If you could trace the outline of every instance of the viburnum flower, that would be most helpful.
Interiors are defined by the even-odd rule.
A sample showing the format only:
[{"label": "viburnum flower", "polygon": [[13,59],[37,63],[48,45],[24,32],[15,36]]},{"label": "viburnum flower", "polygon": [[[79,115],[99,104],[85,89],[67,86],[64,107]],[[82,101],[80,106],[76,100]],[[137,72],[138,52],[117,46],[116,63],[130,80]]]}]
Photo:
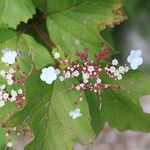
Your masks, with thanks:
[{"label": "viburnum flower", "polygon": [[3,55],[1,59],[2,62],[6,63],[11,65],[15,63],[17,55],[17,52],[7,48],[2,51]]},{"label": "viburnum flower", "polygon": [[48,84],[53,84],[51,83],[57,79],[57,74],[55,69],[53,69],[55,68],[51,66],[47,68],[43,68],[42,71],[42,72],[40,76],[41,80],[46,82]]},{"label": "viburnum flower", "polygon": [[130,54],[127,59],[128,63],[130,63],[130,65],[131,69],[135,70],[136,69],[143,63],[142,52],[139,48],[138,50],[131,50]]},{"label": "viburnum flower", "polygon": [[119,64],[117,59],[113,59],[112,61],[112,65],[116,66],[117,65]]},{"label": "viburnum flower", "polygon": [[75,110],[70,112],[69,115],[74,119],[75,119],[81,116],[82,114],[81,115],[80,110],[81,109],[77,108]]},{"label": "viburnum flower", "polygon": [[58,52],[56,52],[53,54],[54,58],[55,59],[59,59],[60,57],[60,53]]}]

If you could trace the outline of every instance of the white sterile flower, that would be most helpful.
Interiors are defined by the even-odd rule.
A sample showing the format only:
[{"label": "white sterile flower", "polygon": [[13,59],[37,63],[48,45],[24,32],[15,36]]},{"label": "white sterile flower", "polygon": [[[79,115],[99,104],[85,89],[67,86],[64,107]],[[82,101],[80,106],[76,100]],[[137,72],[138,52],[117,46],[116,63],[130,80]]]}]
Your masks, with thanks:
[{"label": "white sterile flower", "polygon": [[4,85],[0,85],[0,89],[3,90],[7,87],[6,86],[4,83]]},{"label": "white sterile flower", "polygon": [[82,75],[83,80],[84,79],[89,79],[90,76],[88,75],[90,74],[84,73]]},{"label": "white sterile flower", "polygon": [[5,101],[1,100],[0,101],[0,107],[6,106],[5,105]]},{"label": "white sterile flower", "polygon": [[55,70],[54,67],[51,66],[47,68],[43,68],[42,70],[42,74],[41,72],[40,78],[41,80],[46,82],[48,84],[53,84],[51,83],[57,79],[57,75]]},{"label": "white sterile flower", "polygon": [[114,75],[116,78],[119,74],[120,75],[119,69],[118,71],[117,69],[114,73]]},{"label": "white sterile flower", "polygon": [[94,71],[94,67],[92,66],[88,66],[88,69],[86,69],[90,72],[93,72]]},{"label": "white sterile flower", "polygon": [[88,83],[88,79],[83,79],[84,84],[85,83]]},{"label": "white sterile flower", "polygon": [[23,90],[21,89],[19,89],[18,92],[18,94],[21,94],[19,95],[23,94]]},{"label": "white sterile flower", "polygon": [[9,94],[7,93],[5,93],[2,95],[4,100],[7,100],[9,96]]},{"label": "white sterile flower", "polygon": [[60,70],[58,69],[55,70],[55,71],[58,76],[60,74]]},{"label": "white sterile flower", "polygon": [[65,74],[65,78],[70,78],[70,76],[71,76],[69,71],[68,70]]},{"label": "white sterile flower", "polygon": [[11,80],[13,76],[12,75],[12,74],[7,73],[6,78],[6,79]]},{"label": "white sterile flower", "polygon": [[122,75],[120,73],[117,77],[118,80],[121,80],[122,79]]},{"label": "white sterile flower", "polygon": [[53,55],[55,59],[59,59],[60,57],[60,53],[59,52],[55,52]]},{"label": "white sterile flower", "polygon": [[16,72],[12,67],[9,71],[9,73],[14,74]]},{"label": "white sterile flower", "polygon": [[75,110],[70,112],[69,115],[74,119],[75,119],[81,116],[83,114],[80,113],[80,109],[79,108],[75,109]]},{"label": "white sterile flower", "polygon": [[63,76],[59,76],[59,80],[62,81],[64,81],[64,77]]},{"label": "white sterile flower", "polygon": [[124,74],[125,70],[126,69],[122,66],[119,67],[119,72],[122,74]]},{"label": "white sterile flower", "polygon": [[113,66],[111,66],[109,70],[112,74],[113,73],[116,71],[116,68]]},{"label": "white sterile flower", "polygon": [[9,49],[5,49],[2,51],[3,55],[1,59],[2,62],[6,63],[11,65],[15,63],[17,55],[17,52]]},{"label": "white sterile flower", "polygon": [[16,91],[12,89],[11,91],[11,95],[12,97],[16,97],[17,96],[17,92]]},{"label": "white sterile flower", "polygon": [[78,77],[79,75],[79,71],[75,70],[72,74],[74,77]]},{"label": "white sterile flower", "polygon": [[96,82],[99,83],[101,83],[103,81],[99,78],[97,78]]},{"label": "white sterile flower", "polygon": [[7,80],[7,84],[10,85],[14,84],[13,83],[13,80],[11,79],[9,80]]},{"label": "white sterile flower", "polygon": [[81,83],[80,86],[82,89],[84,87],[84,83]]},{"label": "white sterile flower", "polygon": [[112,65],[116,66],[117,65],[119,64],[117,59],[113,59],[112,61]]},{"label": "white sterile flower", "polygon": [[77,89],[79,91],[80,90],[80,86],[78,85],[74,88]]},{"label": "white sterile flower", "polygon": [[129,67],[127,66],[126,67],[125,65],[124,70],[126,73],[129,71]]},{"label": "white sterile flower", "polygon": [[128,63],[130,63],[130,67],[134,70],[136,69],[143,63],[142,52],[139,48],[138,50],[131,50],[130,54],[127,59]]}]

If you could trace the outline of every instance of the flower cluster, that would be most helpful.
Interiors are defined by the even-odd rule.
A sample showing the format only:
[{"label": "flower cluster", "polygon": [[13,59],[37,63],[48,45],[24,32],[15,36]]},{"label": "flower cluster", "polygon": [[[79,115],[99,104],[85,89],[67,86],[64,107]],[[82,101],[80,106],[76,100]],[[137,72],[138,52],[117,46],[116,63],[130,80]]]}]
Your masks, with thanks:
[{"label": "flower cluster", "polygon": [[[74,104],[78,104],[78,102],[82,101],[82,95],[85,90],[88,90],[93,92],[97,94],[97,96],[101,97],[101,91],[108,88],[116,88],[116,86],[109,84],[103,83],[103,80],[101,75],[104,73],[108,75],[110,79],[111,78],[116,80],[120,80],[124,77],[122,76],[129,71],[131,66],[133,70],[138,68],[138,66],[142,64],[143,60],[142,56],[142,51],[140,50],[132,50],[129,57],[128,56],[127,60],[130,65],[130,68],[127,64],[123,65],[119,65],[119,63],[117,59],[113,59],[111,65],[109,63],[105,65],[101,65],[101,61],[103,60],[107,60],[109,55],[109,50],[106,46],[101,49],[103,50],[96,54],[95,55],[95,61],[93,60],[89,60],[88,49],[83,49],[83,52],[78,51],[75,53],[79,60],[80,61],[72,62],[67,59],[62,60],[59,53],[58,55],[58,51],[56,55],[54,53],[54,58],[58,60],[57,68],[55,68],[51,66],[42,70],[41,76],[41,80],[45,81],[48,84],[50,84],[57,79],[61,81],[63,81],[70,78],[77,78],[81,81],[80,82],[71,86],[72,88],[77,90],[81,92],[81,93],[77,100]],[[73,119],[77,119],[76,118],[81,116],[79,107],[75,111],[71,111],[69,114]]]},{"label": "flower cluster", "polygon": [[1,61],[10,65],[14,64],[16,60],[17,56],[18,55],[16,51],[6,48],[7,49],[2,50],[3,55],[1,59]]},{"label": "flower cluster", "polygon": [[22,89],[16,90],[18,91],[11,89],[11,92],[8,92],[5,83],[4,85],[0,85],[0,107],[6,106],[5,105],[5,103],[9,101],[10,102],[14,102],[15,101],[18,107],[19,105],[20,107],[20,101],[24,101],[25,99],[25,95],[23,90]]},{"label": "flower cluster", "polygon": [[26,74],[25,73],[21,71],[20,67],[17,65],[15,65],[15,63],[17,60],[18,53],[15,51],[7,48],[3,50],[2,51],[3,57],[2,55],[1,61],[7,65],[9,65],[9,66],[5,68],[10,68],[6,70],[4,70],[0,69],[0,77],[3,82],[3,83],[0,84],[0,107],[1,107],[5,106],[6,102],[15,102],[16,106],[18,107],[22,107],[23,104],[25,99],[25,94],[23,89],[19,89],[19,87],[17,90],[12,88],[11,86],[14,84],[24,84],[24,83],[27,78]]}]

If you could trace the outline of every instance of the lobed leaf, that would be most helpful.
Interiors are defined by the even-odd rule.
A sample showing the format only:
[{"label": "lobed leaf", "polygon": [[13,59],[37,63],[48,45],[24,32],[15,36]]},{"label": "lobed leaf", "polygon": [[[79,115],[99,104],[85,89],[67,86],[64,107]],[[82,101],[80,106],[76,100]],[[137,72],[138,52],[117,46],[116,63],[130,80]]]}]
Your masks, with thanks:
[{"label": "lobed leaf", "polygon": [[10,27],[16,29],[17,27],[20,23],[21,22],[25,22],[25,24],[28,20],[28,19],[32,18],[33,14],[35,14],[35,7],[32,2],[31,0],[1,0],[0,3],[0,24],[2,23],[8,25],[8,27]]},{"label": "lobed leaf", "polygon": [[[103,30],[108,26],[113,26],[114,24],[118,24],[124,20],[126,18],[124,13],[122,9],[123,1],[119,0],[106,0],[108,1],[102,0],[103,1],[96,0],[90,1],[92,0],[69,0],[65,1],[57,0],[50,0],[46,3],[48,3],[48,13],[47,26],[49,33],[50,38],[54,41],[54,43],[58,45],[65,51],[67,55],[69,55],[73,56],[76,50],[80,50],[84,48],[88,48],[91,54],[91,56],[96,52],[100,50],[103,44],[107,44],[100,34],[98,33]],[[112,54],[115,51],[111,50]]]},{"label": "lobed leaf", "polygon": [[79,107],[83,116],[75,120],[74,120],[69,116],[69,112],[75,109],[74,101],[78,96],[78,92],[74,91],[69,91],[67,94],[63,91],[68,88],[69,85],[70,87],[75,80],[68,80],[63,83],[57,82],[53,85],[55,86],[50,85],[46,85],[45,83],[40,80],[39,73],[33,73],[29,79],[26,85],[26,90],[27,104],[24,109],[13,116],[11,120],[11,125],[18,125],[22,123],[22,122],[27,123],[29,127],[30,127],[34,134],[34,140],[25,148],[28,150],[32,150],[38,149],[43,150],[47,149],[60,150],[72,149],[73,145],[78,142],[84,144],[89,144],[94,137],[94,133],[92,128],[90,124],[90,120],[88,108],[87,104],[85,100],[81,103]]}]

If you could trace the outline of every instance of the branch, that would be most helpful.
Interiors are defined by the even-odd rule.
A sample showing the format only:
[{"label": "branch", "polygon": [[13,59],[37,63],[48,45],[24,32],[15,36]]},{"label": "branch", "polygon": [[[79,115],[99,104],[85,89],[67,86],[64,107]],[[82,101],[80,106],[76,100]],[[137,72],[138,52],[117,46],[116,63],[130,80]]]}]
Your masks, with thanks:
[{"label": "branch", "polygon": [[43,31],[40,27],[33,23],[32,25],[37,32],[40,36],[43,41],[44,41],[46,45],[52,48],[56,48],[57,46],[52,42],[54,41],[51,41],[48,37]]}]

